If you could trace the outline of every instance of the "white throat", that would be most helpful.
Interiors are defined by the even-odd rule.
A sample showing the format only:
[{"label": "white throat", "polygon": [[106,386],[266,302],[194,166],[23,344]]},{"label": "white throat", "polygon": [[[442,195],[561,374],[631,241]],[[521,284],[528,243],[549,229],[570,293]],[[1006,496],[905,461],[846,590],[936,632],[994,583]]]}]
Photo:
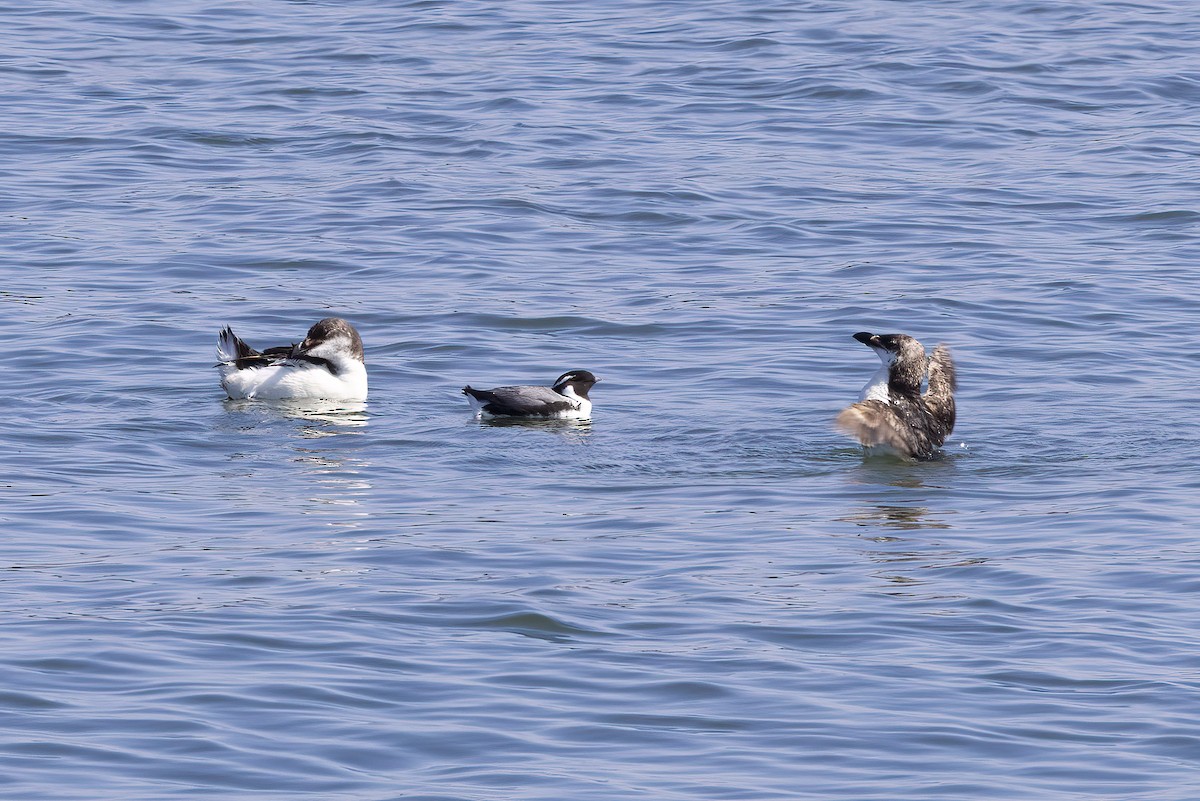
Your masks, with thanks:
[{"label": "white throat", "polygon": [[890,351],[873,348],[882,361],[881,367],[874,374],[862,391],[860,401],[877,400],[887,403],[891,401],[888,387],[890,368],[895,360],[896,355]]},{"label": "white throat", "polygon": [[570,401],[575,409],[585,415],[589,414],[592,406],[590,401],[576,394],[574,386],[569,384],[559,393]]}]

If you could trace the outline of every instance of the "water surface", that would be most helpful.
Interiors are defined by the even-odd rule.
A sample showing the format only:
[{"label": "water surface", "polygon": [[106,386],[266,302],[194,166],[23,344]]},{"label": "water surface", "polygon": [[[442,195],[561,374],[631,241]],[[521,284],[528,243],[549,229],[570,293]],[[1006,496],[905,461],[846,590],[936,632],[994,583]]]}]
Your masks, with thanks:
[{"label": "water surface", "polygon": [[[1090,799],[1185,801],[1197,795],[1197,441],[1191,423],[1198,282],[1199,11],[1181,2],[922,2],[680,3],[417,2],[196,4],[169,3],[31,3],[3,9],[0,332],[5,337],[0,520],[4,529],[0,797],[16,799],[598,799]],[[960,423],[941,460],[917,465],[867,459],[829,424],[878,364],[851,333],[900,331],[954,347],[961,375]],[[223,401],[212,366],[216,330],[227,323],[258,347],[296,341],[314,320],[333,313],[354,321],[366,342],[372,397],[358,410]],[[507,426],[473,422],[459,387],[547,382],[572,367],[601,375],[590,424]]]}]

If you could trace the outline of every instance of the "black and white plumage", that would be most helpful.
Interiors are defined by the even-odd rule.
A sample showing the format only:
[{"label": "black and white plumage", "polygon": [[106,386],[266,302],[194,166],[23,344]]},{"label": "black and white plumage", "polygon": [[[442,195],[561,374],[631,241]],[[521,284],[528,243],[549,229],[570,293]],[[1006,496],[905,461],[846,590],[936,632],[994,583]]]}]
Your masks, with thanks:
[{"label": "black and white plumage", "polygon": [[467,386],[461,389],[480,418],[503,417],[537,419],[562,419],[581,420],[590,418],[592,405],[587,393],[598,380],[591,372],[584,370],[573,370],[560,375],[552,387],[536,386],[505,386],[482,390]]},{"label": "black and white plumage", "polygon": [[332,317],[321,320],[312,326],[302,343],[269,348],[260,352],[243,341],[227,326],[218,335],[217,355],[222,387],[232,399],[255,398],[269,400],[320,399],[347,401],[366,400],[368,387],[363,347],[360,336],[351,324],[340,318]]},{"label": "black and white plumage", "polygon": [[[868,450],[890,452],[905,458],[930,459],[954,428],[956,417],[954,394],[957,387],[955,366],[948,347],[940,343],[928,359],[922,345],[912,337],[902,334],[878,335],[859,331],[853,338],[875,350],[883,364],[864,389],[860,400],[839,414],[835,422],[840,429],[853,436]],[[920,390],[926,379],[928,383],[925,393]]]}]

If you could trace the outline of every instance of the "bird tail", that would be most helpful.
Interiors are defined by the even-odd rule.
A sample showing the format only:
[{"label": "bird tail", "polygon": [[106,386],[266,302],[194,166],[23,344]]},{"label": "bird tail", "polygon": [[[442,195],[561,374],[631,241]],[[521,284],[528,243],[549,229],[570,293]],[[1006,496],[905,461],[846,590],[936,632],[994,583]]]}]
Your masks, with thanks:
[{"label": "bird tail", "polygon": [[927,406],[941,430],[942,440],[952,432],[956,419],[956,410],[954,394],[957,389],[956,368],[949,348],[944,344],[938,344],[934,350],[929,363],[929,371],[928,388],[924,397]]},{"label": "bird tail", "polygon": [[230,327],[226,326],[218,335],[216,355],[218,362],[215,366],[220,369],[223,378],[229,374],[239,369],[238,361],[246,358],[261,355],[234,334]]},{"label": "bird tail", "polygon": [[467,397],[469,403],[473,411],[477,414],[481,413],[484,406],[494,399],[489,391],[476,389],[468,385],[462,388],[462,394]]}]

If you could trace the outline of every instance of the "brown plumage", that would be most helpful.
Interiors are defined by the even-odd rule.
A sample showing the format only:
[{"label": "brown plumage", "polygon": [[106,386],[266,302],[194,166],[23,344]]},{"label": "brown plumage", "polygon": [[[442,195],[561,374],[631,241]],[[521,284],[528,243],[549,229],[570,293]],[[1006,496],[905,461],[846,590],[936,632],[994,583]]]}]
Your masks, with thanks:
[{"label": "brown plumage", "polygon": [[[845,409],[836,419],[837,426],[868,448],[889,450],[904,458],[930,459],[953,430],[956,418],[954,395],[957,385],[955,367],[948,346],[938,344],[930,358],[926,358],[925,350],[917,340],[902,334],[876,335],[861,331],[853,337],[876,351],[884,364],[863,391],[862,400]],[[921,394],[921,384],[928,377],[928,389]]]}]

